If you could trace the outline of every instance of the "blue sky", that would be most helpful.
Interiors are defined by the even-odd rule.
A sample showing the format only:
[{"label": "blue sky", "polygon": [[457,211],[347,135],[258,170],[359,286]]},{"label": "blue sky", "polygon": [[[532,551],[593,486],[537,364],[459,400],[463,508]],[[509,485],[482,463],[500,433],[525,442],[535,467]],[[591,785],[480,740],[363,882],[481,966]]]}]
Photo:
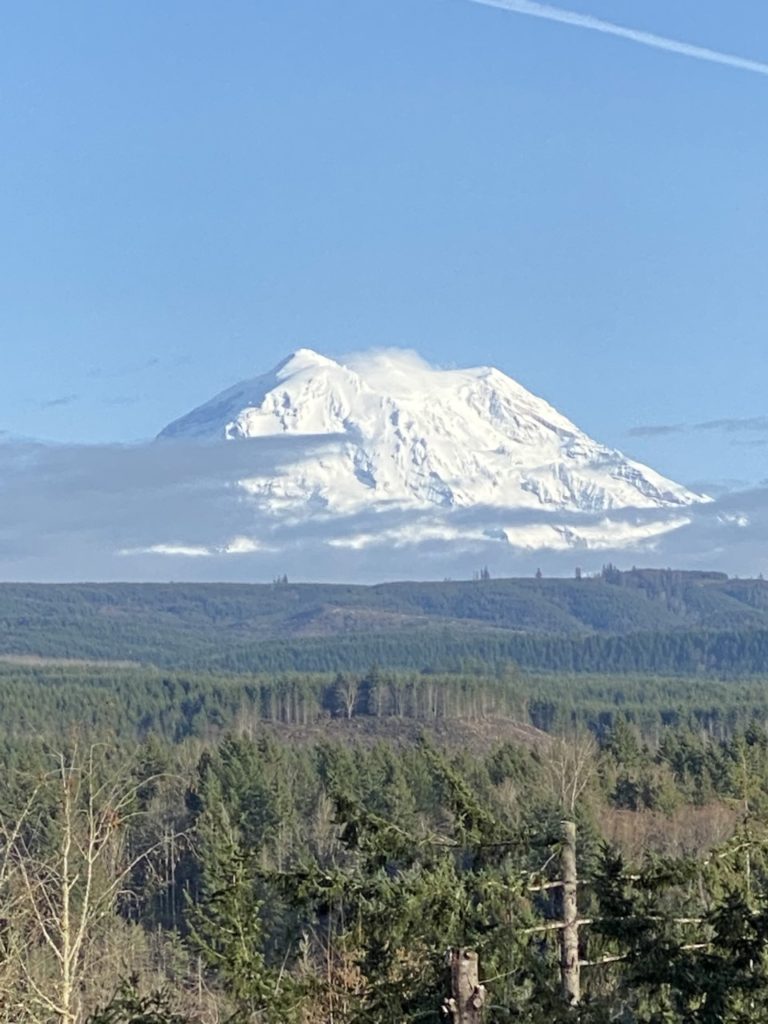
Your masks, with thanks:
[{"label": "blue sky", "polygon": [[[126,5],[32,1],[6,9],[0,48],[0,230],[1,429],[18,436],[93,443],[144,438],[223,387],[268,368],[294,348],[309,345],[331,355],[373,346],[403,345],[442,365],[493,363],[551,401],[586,430],[683,481],[754,483],[768,476],[765,361],[768,270],[768,78],[460,0],[290,0],[279,3],[134,0]],[[756,60],[768,60],[768,8],[748,0],[569,0],[561,6]]]}]

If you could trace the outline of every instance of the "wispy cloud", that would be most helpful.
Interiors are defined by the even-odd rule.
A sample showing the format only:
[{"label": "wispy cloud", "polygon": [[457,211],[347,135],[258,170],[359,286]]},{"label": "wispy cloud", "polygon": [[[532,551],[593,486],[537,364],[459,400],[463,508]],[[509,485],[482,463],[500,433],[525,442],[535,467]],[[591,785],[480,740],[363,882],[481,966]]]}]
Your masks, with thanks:
[{"label": "wispy cloud", "polygon": [[67,394],[42,401],[40,404],[40,409],[49,409],[71,405],[78,400],[79,396],[76,394]]},{"label": "wispy cloud", "polygon": [[622,38],[638,44],[688,57],[768,76],[768,63],[753,60],[676,40],[645,31],[622,26],[596,17],[575,12],[531,0],[470,0],[475,3],[506,10],[513,13],[549,20]]},{"label": "wispy cloud", "polygon": [[[696,432],[718,432],[730,435],[744,433],[768,434],[768,416],[762,416],[750,417],[728,417],[691,424],[649,424],[636,426],[627,430],[626,435],[630,437],[659,437]],[[743,444],[762,445],[763,440],[739,441],[738,443]]]},{"label": "wispy cloud", "polygon": [[173,370],[189,365],[192,360],[188,354],[172,354],[167,356],[156,355],[143,360],[105,366],[100,364],[94,366],[87,372],[87,376],[92,379],[120,379],[142,374],[160,368],[167,370]]},{"label": "wispy cloud", "polygon": [[643,425],[632,428],[627,431],[627,436],[634,437],[649,437],[666,436],[685,432],[686,427],[680,424],[670,425],[661,424],[657,425],[649,424],[651,425]]},{"label": "wispy cloud", "polygon": [[751,432],[768,433],[768,416],[759,416],[744,418],[723,418],[696,424],[694,430],[716,430],[728,433]]},{"label": "wispy cloud", "polygon": [[146,554],[154,554],[166,556],[187,558],[210,557],[214,552],[209,547],[178,544],[157,544],[142,548],[122,549],[117,553],[126,556]]},{"label": "wispy cloud", "polygon": [[120,378],[133,375],[148,370],[157,368],[160,364],[161,360],[159,356],[154,356],[146,360],[138,362],[132,362],[106,367],[99,365],[94,366],[88,371],[87,376],[94,379],[113,378]]}]

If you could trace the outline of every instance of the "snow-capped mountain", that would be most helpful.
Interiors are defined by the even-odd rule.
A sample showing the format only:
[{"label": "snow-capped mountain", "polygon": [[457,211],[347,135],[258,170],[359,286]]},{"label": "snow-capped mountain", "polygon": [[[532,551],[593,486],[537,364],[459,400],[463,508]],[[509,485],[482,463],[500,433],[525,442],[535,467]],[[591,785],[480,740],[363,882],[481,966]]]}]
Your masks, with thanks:
[{"label": "snow-capped mountain", "polygon": [[[163,429],[160,439],[241,440],[292,438],[284,458],[266,472],[259,471],[258,444],[254,444],[254,471],[239,483],[252,502],[266,513],[345,515],[372,510],[456,510],[482,507],[510,511],[541,512],[548,533],[547,512],[607,514],[621,510],[675,510],[708,500],[590,438],[562,414],[499,370],[489,367],[443,371],[429,366],[412,353],[401,351],[374,352],[340,362],[301,348],[269,373],[238,384]],[[558,526],[559,543],[571,544],[573,528]],[[650,535],[646,518],[643,534]]]}]

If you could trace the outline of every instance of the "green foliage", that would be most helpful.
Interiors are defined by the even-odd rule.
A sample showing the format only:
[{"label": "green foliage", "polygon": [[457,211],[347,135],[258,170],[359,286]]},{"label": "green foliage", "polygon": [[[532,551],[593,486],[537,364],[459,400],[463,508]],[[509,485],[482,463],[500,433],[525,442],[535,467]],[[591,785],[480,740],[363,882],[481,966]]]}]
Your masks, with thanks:
[{"label": "green foliage", "polygon": [[[391,719],[435,728],[451,722],[485,722],[511,718],[551,733],[588,729],[605,745],[620,721],[640,741],[666,744],[667,759],[677,773],[692,773],[702,782],[701,799],[706,799],[707,779],[695,767],[696,758],[708,759],[707,745],[768,718],[768,690],[760,678],[736,681],[645,676],[538,675],[509,670],[447,673],[371,669],[364,673],[345,672],[345,685],[356,692],[350,719],[344,708],[338,718],[375,727]],[[234,729],[253,731],[263,724],[282,724],[299,727],[325,727],[331,707],[338,711],[338,677],[332,674],[265,674],[261,676],[162,671],[142,666],[33,664],[19,665],[0,662],[0,747],[45,736],[61,745],[73,734],[85,738],[119,737],[124,744],[156,736],[177,743],[193,740],[216,740]],[[753,741],[747,757],[762,756]],[[667,740],[673,726],[676,739]]]},{"label": "green foliage", "polygon": [[108,1005],[99,1010],[88,1018],[87,1024],[190,1024],[189,1019],[173,1011],[171,997],[166,992],[157,992],[147,996],[141,996],[138,992],[136,978],[123,983]]},{"label": "green foliage", "polygon": [[[5,778],[0,825],[10,830],[46,767],[50,743],[64,749],[71,738],[101,737],[132,790],[124,845],[114,845],[115,859],[152,844],[153,855],[132,872],[94,941],[93,965],[122,962],[109,945],[110,923],[137,944],[180,999],[144,995],[126,985],[90,1024],[185,1024],[174,1006],[195,1007],[192,1018],[264,1023],[407,1024],[436,1019],[448,986],[443,955],[447,946],[473,946],[490,993],[486,1024],[561,1022],[731,1024],[768,1019],[768,735],[768,694],[763,680],[576,674],[532,675],[493,659],[480,670],[439,671],[425,658],[419,671],[370,664],[336,671],[244,674],[118,665],[0,664],[0,763]],[[722,596],[762,609],[762,588],[741,591],[722,577],[609,573],[603,581],[528,581],[565,615],[601,607],[606,589],[631,595],[618,608],[651,605],[679,617],[720,605]],[[579,912],[589,923],[581,927],[584,1001],[574,1010],[563,1007],[558,980],[559,840],[564,782],[576,768],[584,774],[575,810],[579,833]],[[347,588],[351,607],[375,599],[381,612],[407,606],[442,614],[462,607],[491,618],[518,615],[509,581],[484,580],[471,599],[457,588]],[[517,642],[552,662],[578,647],[588,659],[669,656],[687,634],[683,630],[669,647],[658,633],[634,648],[626,638],[521,636]],[[218,594],[200,589],[193,620],[204,627],[187,650],[204,651],[206,616],[228,633],[252,607],[252,588]],[[41,800],[22,839],[41,879],[58,821],[56,807]],[[263,599],[274,621],[309,598],[301,589],[283,582]],[[179,599],[159,628],[190,615],[187,591],[160,587],[148,607]],[[96,588],[86,598],[108,619],[140,596],[129,589],[114,598]],[[16,907],[24,876],[4,871],[0,836],[0,902]],[[439,656],[467,639],[461,631],[434,639]],[[325,643],[323,658],[343,658],[343,640]],[[45,947],[32,917],[27,932],[33,952]],[[62,628],[72,630],[82,610],[77,598]],[[358,652],[389,651],[363,635]],[[409,657],[416,633],[399,636]],[[484,645],[509,642],[485,633]]]},{"label": "green foliage", "polygon": [[[136,662],[170,668],[227,672],[364,672],[374,663],[386,668],[451,671],[478,665],[490,671],[510,663],[544,671],[748,675],[768,669],[768,583],[760,580],[730,580],[722,574],[640,570],[622,574],[610,567],[597,579],[520,579],[398,584],[363,587],[281,583],[269,585],[201,584],[0,585],[0,654]],[[342,710],[350,704],[337,692]]]},{"label": "green foliage", "polygon": [[214,758],[206,757],[202,760],[198,793],[199,809],[195,826],[195,843],[199,868],[195,896],[189,903],[187,922],[191,942],[223,984],[236,1010],[236,1020],[250,1021],[255,1016],[266,1021],[284,1021],[292,1019],[284,1001],[289,984],[269,968],[264,948],[263,901],[259,892],[258,858],[269,824],[269,814],[264,785],[259,771],[258,752],[252,745],[229,739]]}]

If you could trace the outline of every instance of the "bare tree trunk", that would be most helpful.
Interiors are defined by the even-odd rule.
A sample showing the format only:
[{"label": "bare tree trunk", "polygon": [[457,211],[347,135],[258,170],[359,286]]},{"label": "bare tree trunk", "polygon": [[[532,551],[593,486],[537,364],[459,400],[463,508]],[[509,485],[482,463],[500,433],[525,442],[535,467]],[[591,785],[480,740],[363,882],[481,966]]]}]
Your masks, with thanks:
[{"label": "bare tree trunk", "polygon": [[581,998],[580,979],[579,934],[577,896],[578,882],[576,856],[576,825],[568,820],[562,822],[563,830],[561,860],[563,916],[563,925],[561,933],[561,976],[563,996],[568,1005],[575,1006],[579,1004]]},{"label": "bare tree trunk", "polygon": [[477,953],[464,948],[450,950],[449,957],[452,994],[443,1004],[443,1012],[451,1018],[452,1024],[480,1024],[486,993],[484,986],[480,984],[478,957]]},{"label": "bare tree trunk", "polygon": [[74,1018],[72,1011],[72,932],[70,910],[73,882],[70,876],[70,855],[73,837],[71,792],[69,774],[62,758],[61,765],[61,774],[63,829],[61,837],[61,858],[60,893],[61,905],[60,948],[61,980],[60,986],[61,1024],[69,1024]]}]

